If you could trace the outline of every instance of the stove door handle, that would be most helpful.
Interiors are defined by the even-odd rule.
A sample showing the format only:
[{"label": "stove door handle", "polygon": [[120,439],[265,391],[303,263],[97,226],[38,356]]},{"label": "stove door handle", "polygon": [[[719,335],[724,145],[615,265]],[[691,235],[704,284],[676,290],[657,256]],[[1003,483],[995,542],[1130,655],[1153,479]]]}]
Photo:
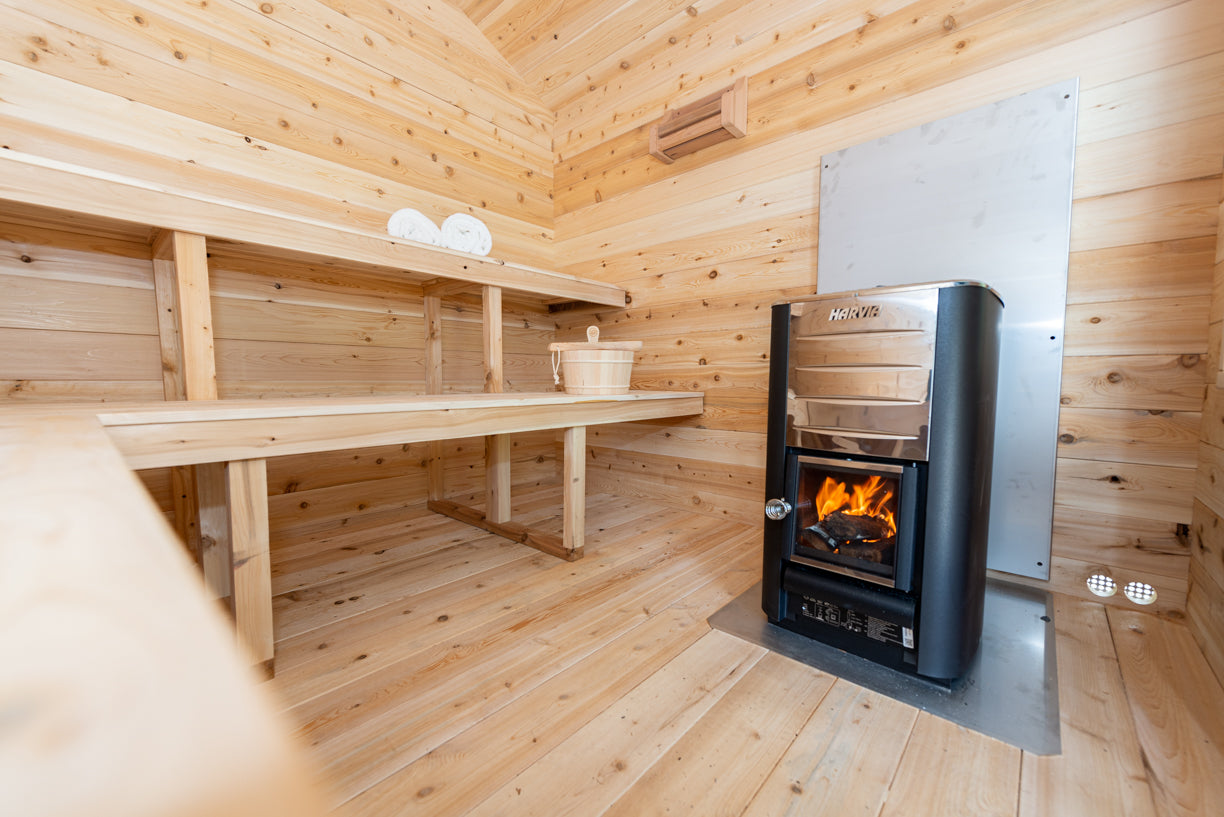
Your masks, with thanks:
[{"label": "stove door handle", "polygon": [[778,498],[768,500],[765,504],[765,514],[768,519],[776,521],[784,519],[794,508],[786,499]]}]

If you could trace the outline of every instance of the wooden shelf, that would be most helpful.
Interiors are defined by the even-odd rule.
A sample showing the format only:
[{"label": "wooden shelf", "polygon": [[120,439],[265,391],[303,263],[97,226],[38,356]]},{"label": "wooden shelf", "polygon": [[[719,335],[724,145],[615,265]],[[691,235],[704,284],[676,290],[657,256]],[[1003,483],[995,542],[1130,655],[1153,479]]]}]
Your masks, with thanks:
[{"label": "wooden shelf", "polygon": [[444,279],[480,286],[493,286],[550,299],[577,301],[609,306],[625,306],[626,290],[617,286],[491,258],[394,238],[384,233],[343,226],[326,220],[295,216],[202,193],[154,183],[10,150],[0,150],[0,200],[188,233],[261,248],[264,252],[290,259],[329,259],[371,268],[410,272],[424,279]]}]

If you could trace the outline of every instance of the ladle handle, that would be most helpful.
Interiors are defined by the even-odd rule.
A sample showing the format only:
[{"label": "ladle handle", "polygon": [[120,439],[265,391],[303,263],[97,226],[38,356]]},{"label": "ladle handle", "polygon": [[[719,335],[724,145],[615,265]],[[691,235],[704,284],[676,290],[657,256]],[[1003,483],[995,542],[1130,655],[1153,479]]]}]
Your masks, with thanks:
[{"label": "ladle handle", "polygon": [[586,332],[588,341],[592,343],[597,342],[599,337],[600,331],[598,326],[593,325],[588,327],[587,332]]}]

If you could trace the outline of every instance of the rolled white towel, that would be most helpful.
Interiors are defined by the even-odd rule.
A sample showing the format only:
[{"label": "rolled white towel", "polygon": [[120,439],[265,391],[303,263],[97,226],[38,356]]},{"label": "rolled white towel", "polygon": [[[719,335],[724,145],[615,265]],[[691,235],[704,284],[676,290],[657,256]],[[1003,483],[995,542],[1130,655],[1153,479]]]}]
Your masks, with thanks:
[{"label": "rolled white towel", "polygon": [[492,241],[489,229],[479,218],[463,213],[455,213],[445,219],[441,227],[441,242],[444,247],[485,256],[491,251]]},{"label": "rolled white towel", "polygon": [[390,235],[404,239],[437,246],[441,244],[442,235],[440,229],[433,221],[417,210],[409,208],[404,208],[397,211],[390,216],[387,226],[387,231]]}]

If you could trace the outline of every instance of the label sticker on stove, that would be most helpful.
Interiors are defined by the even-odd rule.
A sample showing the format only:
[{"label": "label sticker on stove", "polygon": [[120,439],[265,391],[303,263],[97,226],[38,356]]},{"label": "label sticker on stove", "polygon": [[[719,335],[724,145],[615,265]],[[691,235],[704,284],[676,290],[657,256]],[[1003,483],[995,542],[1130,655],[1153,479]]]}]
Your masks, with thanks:
[{"label": "label sticker on stove", "polygon": [[911,650],[914,646],[913,628],[903,626],[840,606],[828,601],[804,597],[800,609],[802,615],[837,628],[860,634],[878,641],[896,644]]}]

